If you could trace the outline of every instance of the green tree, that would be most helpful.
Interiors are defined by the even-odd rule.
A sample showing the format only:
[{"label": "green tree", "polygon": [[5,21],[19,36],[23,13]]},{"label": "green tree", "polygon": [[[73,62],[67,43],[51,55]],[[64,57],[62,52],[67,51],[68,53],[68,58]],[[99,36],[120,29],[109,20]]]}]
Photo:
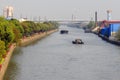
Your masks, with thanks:
[{"label": "green tree", "polygon": [[91,28],[90,29],[94,27],[95,25],[94,21],[90,21],[88,25],[87,24],[87,28]]},{"label": "green tree", "polygon": [[15,26],[16,29],[17,27],[17,31],[18,29],[21,34],[22,36],[24,34],[24,30],[20,23],[17,19],[11,19],[9,22],[13,23]]},{"label": "green tree", "polygon": [[0,39],[0,65],[2,62],[3,54],[4,56],[6,52],[5,48],[5,44],[4,41],[1,41]]},{"label": "green tree", "polygon": [[5,18],[1,18],[0,16],[0,39],[5,42],[6,49],[7,49],[9,45],[13,42],[14,38],[13,28],[12,25],[10,25],[9,21],[4,19]]},{"label": "green tree", "polygon": [[27,22],[25,21],[21,23],[21,27],[22,26],[24,30],[24,34],[23,35],[25,36],[29,36],[31,31]]},{"label": "green tree", "polygon": [[25,21],[21,23],[22,28],[23,26],[24,32],[24,36],[29,36],[37,32],[43,32],[51,30],[57,28],[58,24],[54,22],[46,22],[40,23],[36,23],[32,21]]}]

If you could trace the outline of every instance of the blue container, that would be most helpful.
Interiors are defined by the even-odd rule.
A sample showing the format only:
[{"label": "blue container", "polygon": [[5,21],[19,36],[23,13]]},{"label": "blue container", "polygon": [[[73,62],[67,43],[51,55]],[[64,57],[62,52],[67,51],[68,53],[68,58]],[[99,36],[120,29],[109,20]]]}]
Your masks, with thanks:
[{"label": "blue container", "polygon": [[102,29],[101,30],[100,34],[103,36],[109,37],[110,36],[109,33],[109,27],[105,27]]}]

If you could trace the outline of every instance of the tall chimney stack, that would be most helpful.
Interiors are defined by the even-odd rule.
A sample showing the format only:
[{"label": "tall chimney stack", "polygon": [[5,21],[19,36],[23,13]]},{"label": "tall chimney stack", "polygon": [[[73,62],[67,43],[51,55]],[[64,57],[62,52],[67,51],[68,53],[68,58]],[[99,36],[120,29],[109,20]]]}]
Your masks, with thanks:
[{"label": "tall chimney stack", "polygon": [[95,13],[95,26],[97,26],[97,10]]},{"label": "tall chimney stack", "polygon": [[111,10],[107,10],[107,19],[108,21],[111,20],[111,13],[112,11]]}]

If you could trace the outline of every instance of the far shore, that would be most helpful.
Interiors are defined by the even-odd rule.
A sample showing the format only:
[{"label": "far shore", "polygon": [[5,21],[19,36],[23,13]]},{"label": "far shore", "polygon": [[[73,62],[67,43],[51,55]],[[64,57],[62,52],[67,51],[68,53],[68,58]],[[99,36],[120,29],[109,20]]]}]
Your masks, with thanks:
[{"label": "far shore", "polygon": [[[53,30],[46,32],[41,33],[37,33],[32,36],[24,38],[20,40],[20,46],[25,46],[35,41],[44,37],[57,31],[58,31],[58,29],[54,29],[56,30]],[[11,45],[8,52],[7,51],[7,55],[4,62],[3,61],[2,67],[0,71],[0,80],[3,80],[5,73],[9,64],[9,62],[11,58],[13,52],[16,47],[16,44],[15,43]]]}]

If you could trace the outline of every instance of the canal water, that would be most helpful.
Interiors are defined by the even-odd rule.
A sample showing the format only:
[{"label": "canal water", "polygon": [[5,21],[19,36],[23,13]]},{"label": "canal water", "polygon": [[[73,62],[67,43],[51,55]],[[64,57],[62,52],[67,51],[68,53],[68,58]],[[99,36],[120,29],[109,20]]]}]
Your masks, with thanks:
[{"label": "canal water", "polygon": [[[46,37],[27,46],[23,47],[19,47],[15,50],[10,62],[7,72],[6,72],[4,80],[120,80],[120,47],[118,46],[113,45],[105,41],[104,41],[96,35],[94,34],[88,33],[84,33],[84,31],[83,30],[78,28],[68,27],[64,25],[61,25],[58,32],[56,32]],[[76,39],[77,38],[81,38],[85,44],[81,45],[78,45],[72,44],[72,40]],[[59,31],[61,30],[64,29],[69,30],[69,33],[67,34],[60,34]]]}]

